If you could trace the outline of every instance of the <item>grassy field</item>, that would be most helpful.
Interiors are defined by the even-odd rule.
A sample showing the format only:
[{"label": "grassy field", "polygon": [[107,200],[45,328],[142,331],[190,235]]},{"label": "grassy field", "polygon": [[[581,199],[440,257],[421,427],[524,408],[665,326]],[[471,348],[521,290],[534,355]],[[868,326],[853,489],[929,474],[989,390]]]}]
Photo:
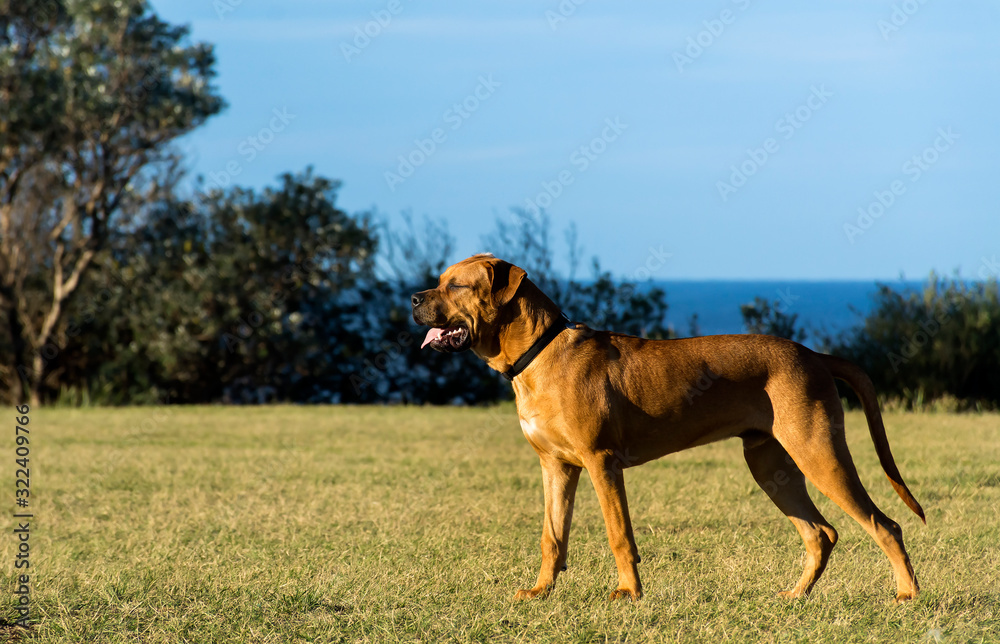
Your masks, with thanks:
[{"label": "grassy field", "polygon": [[[863,479],[878,504],[901,525],[923,592],[916,602],[896,607],[890,564],[859,526],[817,493],[820,508],[842,534],[828,569],[809,600],[786,601],[774,594],[792,585],[800,574],[804,549],[793,527],[752,483],[737,440],[698,448],[626,472],[646,596],[640,603],[605,601],[617,580],[596,497],[585,474],[580,484],[567,571],[548,600],[513,604],[515,590],[533,585],[538,565],[542,502],[538,460],[521,435],[512,405],[492,409],[376,407],[196,407],[32,411],[31,420],[33,639],[42,642],[629,642],[1000,642],[1000,415],[887,414],[888,433],[901,471],[929,517],[925,528],[894,494],[880,470],[861,415],[848,415],[848,436]],[[16,539],[11,518],[0,540],[3,588],[13,590]],[[12,409],[0,474],[14,500],[14,414]],[[13,620],[15,603],[9,592],[3,599],[2,617]],[[18,638],[20,630],[6,625],[0,637]]]}]

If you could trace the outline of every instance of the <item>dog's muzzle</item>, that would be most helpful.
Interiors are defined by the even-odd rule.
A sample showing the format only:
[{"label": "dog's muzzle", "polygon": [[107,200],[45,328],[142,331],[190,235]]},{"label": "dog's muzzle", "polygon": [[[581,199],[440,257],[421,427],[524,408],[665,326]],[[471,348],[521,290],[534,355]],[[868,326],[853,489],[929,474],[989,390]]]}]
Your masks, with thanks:
[{"label": "dog's muzzle", "polygon": [[460,352],[471,348],[471,334],[468,328],[463,325],[448,326],[446,322],[443,324],[439,321],[428,311],[426,291],[411,295],[412,314],[414,321],[418,324],[432,327],[426,335],[422,343],[421,348],[428,346],[435,350],[442,352]]}]

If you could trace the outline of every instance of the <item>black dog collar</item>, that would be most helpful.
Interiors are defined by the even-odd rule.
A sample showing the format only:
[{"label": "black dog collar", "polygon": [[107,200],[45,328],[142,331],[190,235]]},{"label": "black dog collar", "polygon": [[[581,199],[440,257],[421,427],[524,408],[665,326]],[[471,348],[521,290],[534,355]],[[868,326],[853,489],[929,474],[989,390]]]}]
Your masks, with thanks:
[{"label": "black dog collar", "polygon": [[509,369],[501,374],[510,382],[525,369],[526,369],[535,357],[543,350],[564,330],[570,327],[571,323],[565,315],[561,314],[560,319],[550,326]]}]

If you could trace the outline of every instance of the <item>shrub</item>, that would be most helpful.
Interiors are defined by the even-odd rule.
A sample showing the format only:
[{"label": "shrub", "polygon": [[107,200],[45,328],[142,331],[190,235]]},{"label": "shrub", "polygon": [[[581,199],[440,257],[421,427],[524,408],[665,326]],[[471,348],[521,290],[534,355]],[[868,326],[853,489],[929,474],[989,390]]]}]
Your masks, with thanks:
[{"label": "shrub", "polygon": [[943,405],[960,409],[997,408],[1000,404],[1000,293],[996,280],[972,283],[956,278],[941,278],[933,274],[923,291],[905,290],[899,293],[884,285],[880,285],[874,309],[859,326],[834,339],[827,338],[825,350],[853,361],[867,371],[883,398],[898,399],[906,409],[918,409]]}]

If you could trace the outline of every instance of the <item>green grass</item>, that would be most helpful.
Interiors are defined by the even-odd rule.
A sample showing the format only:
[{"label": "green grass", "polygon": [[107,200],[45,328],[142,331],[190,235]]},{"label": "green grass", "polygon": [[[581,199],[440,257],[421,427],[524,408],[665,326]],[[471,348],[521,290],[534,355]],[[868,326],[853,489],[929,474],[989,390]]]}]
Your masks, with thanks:
[{"label": "green grass", "polygon": [[[691,450],[627,471],[626,476],[646,595],[639,604],[606,602],[617,580],[596,497],[586,475],[580,483],[568,565],[549,600],[513,604],[514,591],[532,585],[537,574],[542,506],[539,467],[509,405],[490,409],[385,407],[193,407],[33,411],[31,416],[33,512],[32,561],[35,642],[599,642],[736,641],[759,642],[1000,642],[999,415],[888,414],[888,434],[902,473],[929,516],[926,528],[898,499],[881,473],[861,415],[848,414],[848,436],[864,482],[879,506],[901,525],[923,592],[916,602],[896,607],[890,564],[859,526],[817,492],[818,505],[842,535],[829,567],[810,599],[788,602],[774,594],[793,585],[802,570],[803,546],[791,525],[752,483],[737,440]],[[3,587],[13,590],[14,535],[9,527],[0,538]],[[13,502],[13,410],[0,475]],[[6,594],[0,615],[12,619],[14,601]],[[21,632],[6,626],[0,638]]]}]

